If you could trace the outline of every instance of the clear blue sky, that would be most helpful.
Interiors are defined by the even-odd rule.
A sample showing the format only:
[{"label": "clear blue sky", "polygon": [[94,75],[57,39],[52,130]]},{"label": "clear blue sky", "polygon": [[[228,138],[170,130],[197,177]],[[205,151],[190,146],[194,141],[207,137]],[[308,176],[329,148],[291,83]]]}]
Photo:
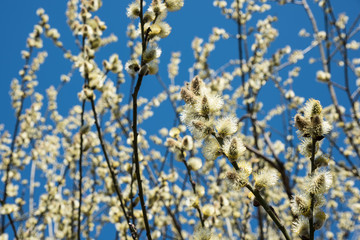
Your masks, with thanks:
[{"label": "clear blue sky", "polygon": [[[18,72],[22,67],[24,62],[21,58],[20,52],[25,49],[26,39],[28,35],[33,29],[34,24],[38,22],[38,18],[35,13],[38,8],[42,7],[49,16],[51,26],[58,29],[65,47],[76,51],[76,46],[70,30],[66,24],[66,1],[46,0],[4,0],[1,5],[0,12],[1,31],[0,44],[1,49],[0,60],[0,108],[1,112],[0,123],[4,123],[9,131],[13,132],[15,116],[11,106],[9,94],[10,81],[18,76]],[[224,28],[231,34],[236,34],[236,26],[234,22],[226,19],[220,14],[220,10],[212,6],[212,1],[206,0],[185,0],[185,5],[182,10],[168,14],[167,21],[173,29],[169,37],[160,41],[160,46],[163,51],[160,61],[160,73],[164,81],[168,84],[166,69],[170,59],[171,52],[181,51],[180,74],[175,81],[181,85],[183,81],[189,81],[188,69],[192,66],[194,60],[190,42],[197,36],[202,38],[206,41],[214,26]],[[107,59],[114,52],[118,53],[124,64],[129,57],[129,51],[126,47],[126,28],[129,21],[126,16],[126,8],[130,1],[122,0],[104,0],[102,8],[96,13],[106,24],[108,28],[103,35],[107,36],[113,33],[118,36],[119,41],[104,48],[96,59],[100,60]],[[297,36],[300,29],[305,28],[311,33],[311,27],[303,9],[298,6],[290,5],[283,8],[275,7],[267,13],[278,17],[279,21],[275,25],[279,30],[280,35],[272,47],[277,48],[289,45],[294,49],[302,49],[309,45],[309,39],[300,40]],[[49,54],[38,75],[39,85],[37,89],[44,94],[44,90],[51,85],[57,86],[60,82],[60,75],[65,74],[71,69],[71,65],[63,58],[63,53],[48,40],[44,40],[44,45]],[[330,103],[327,90],[324,85],[315,82],[315,74],[319,64],[309,65],[306,60],[298,64],[303,67],[299,77],[294,81],[294,88],[297,94],[306,98],[318,98],[325,105]],[[238,58],[236,40],[219,41],[215,51],[211,53],[210,61],[214,69],[226,63],[228,59],[234,59]],[[68,109],[76,102],[78,105],[77,93],[81,88],[83,80],[75,77],[62,91],[59,96],[59,106],[61,114],[67,114]],[[343,1],[333,0],[332,3],[336,14],[346,12],[350,17],[350,24],[359,13],[360,5],[360,0],[347,0]],[[153,96],[161,91],[159,83],[152,77],[145,77],[140,95],[147,97]],[[261,99],[272,99],[271,90],[265,92]],[[171,115],[166,124],[171,126],[173,117]],[[318,56],[318,50],[315,48],[313,56]]]},{"label": "clear blue sky", "polygon": [[[65,12],[66,8],[66,1],[24,0],[14,0],[10,1],[3,1],[0,11],[0,19],[3,24],[1,32],[0,45],[2,49],[0,56],[0,106],[3,116],[0,121],[10,127],[13,121],[13,112],[10,105],[9,88],[11,79],[18,77],[18,72],[23,65],[20,53],[25,48],[26,38],[33,29],[33,25],[37,22],[38,18],[35,13],[36,9],[42,7],[50,17],[50,24],[59,30],[64,46],[75,51],[76,47],[66,22]],[[168,14],[167,20],[173,29],[169,37],[159,42],[163,52],[161,57],[160,72],[165,82],[167,78],[166,68],[169,61],[171,52],[180,50],[182,54],[180,68],[180,74],[176,81],[180,83],[189,80],[188,68],[193,64],[193,54],[191,48],[191,42],[195,36],[201,37],[206,41],[214,26],[224,28],[231,34],[236,34],[236,26],[233,21],[226,20],[220,13],[219,9],[212,6],[212,1],[195,1],[185,0],[185,7],[180,11]],[[106,22],[108,28],[105,32],[105,36],[113,33],[118,36],[119,41],[103,49],[97,59],[106,59],[113,52],[117,52],[125,64],[130,52],[126,47],[126,28],[129,21],[126,17],[125,10],[130,1],[106,0],[101,9],[97,13],[101,19]],[[293,49],[301,49],[309,45],[309,40],[296,38],[299,30],[304,27],[310,31],[311,29],[308,19],[304,18],[304,10],[298,6],[290,5],[283,8],[275,7],[268,13],[279,17],[279,21],[274,25],[279,28],[280,36],[273,45],[275,49],[289,44]],[[53,47],[51,41],[45,40],[44,45],[49,54],[38,75],[39,89],[43,94],[43,89],[52,84],[58,86],[60,75],[68,72],[71,65],[63,59],[61,51]],[[307,98],[319,94],[317,87],[325,90],[324,86],[314,82],[315,72],[317,65],[309,65],[305,59],[302,64],[304,68],[299,79],[293,85],[299,94]],[[237,46],[235,40],[219,41],[216,49],[211,55],[210,60],[214,68],[223,65],[228,58],[237,58]],[[360,8],[360,0],[347,0],[345,1],[332,1],[336,13],[347,12],[350,17],[350,22],[354,19]],[[76,93],[81,85],[81,81],[73,80],[64,90],[69,101],[62,102],[59,107],[64,103],[64,109],[68,109],[72,101],[76,100]],[[303,88],[304,84],[308,79],[313,83],[313,88]],[[147,83],[153,84],[154,78],[144,81],[144,90]],[[154,92],[141,92],[147,96],[152,96]],[[321,101],[329,101],[326,94]],[[318,54],[316,49],[314,54]]]},{"label": "clear blue sky", "polygon": [[[4,1],[0,10],[0,19],[3,24],[1,33],[0,44],[2,49],[0,57],[0,91],[1,109],[6,112],[10,112],[8,90],[11,79],[18,76],[18,72],[23,64],[20,54],[21,50],[25,49],[26,38],[33,29],[33,25],[37,22],[38,18],[35,13],[36,9],[42,7],[50,17],[50,24],[59,30],[65,47],[75,50],[75,45],[69,29],[65,23],[66,19],[65,13],[66,7],[66,1],[24,0],[15,0],[11,1]],[[180,70],[180,75],[176,81],[181,82],[188,79],[188,69],[194,60],[190,45],[195,36],[201,37],[207,40],[213,26],[225,28],[231,34],[236,34],[236,25],[231,21],[225,19],[220,13],[219,9],[212,7],[212,1],[195,1],[185,0],[185,7],[180,11],[168,14],[167,20],[173,29],[171,35],[159,43],[164,52],[161,58],[163,78],[167,76],[165,72],[172,51],[182,51]],[[106,58],[111,52],[117,51],[124,63],[128,58],[129,50],[124,47],[127,40],[125,33],[128,20],[125,14],[125,9],[130,1],[107,0],[96,14],[108,25],[105,35],[112,33],[118,35],[119,41],[103,49],[99,58]],[[274,48],[290,45],[293,49],[307,47],[309,40],[295,41],[298,31],[304,27],[311,30],[308,19],[304,18],[303,9],[298,6],[290,5],[283,8],[275,7],[268,13],[279,17],[279,21],[274,25],[279,28],[280,35],[274,44]],[[53,48],[50,41],[45,41],[44,46],[49,51],[49,55],[39,74],[40,88],[59,83],[59,76],[69,70],[69,64],[65,65],[65,61],[60,50]],[[220,42],[216,49],[211,55],[210,59],[214,66],[220,66],[225,63],[228,58],[237,58],[236,41],[229,40]],[[345,1],[332,1],[336,13],[346,12],[350,17],[350,22],[355,18],[360,8],[360,0],[347,0]],[[304,70],[301,74],[306,74]]]}]

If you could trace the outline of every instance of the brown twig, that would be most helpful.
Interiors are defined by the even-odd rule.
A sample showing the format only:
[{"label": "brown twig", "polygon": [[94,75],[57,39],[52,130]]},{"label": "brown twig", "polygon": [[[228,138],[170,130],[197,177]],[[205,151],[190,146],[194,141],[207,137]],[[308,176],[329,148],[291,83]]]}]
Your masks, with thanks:
[{"label": "brown twig", "polygon": [[[4,205],[5,203],[6,205],[7,195],[7,186],[9,183],[9,174],[11,167],[12,162],[13,160],[13,156],[15,148],[15,141],[19,131],[20,121],[20,117],[24,106],[24,102],[26,95],[24,90],[25,86],[25,82],[26,81],[22,80],[21,87],[22,93],[20,101],[20,106],[17,112],[16,113],[16,120],[13,134],[11,143],[9,161],[6,168],[4,186],[4,193],[2,201]],[[26,73],[22,76],[25,76],[27,71],[29,68],[29,64],[31,57],[33,49],[31,46],[29,49],[29,57],[27,57],[24,65],[23,70]],[[5,222],[5,215],[2,216],[1,224],[0,233],[3,233],[5,229],[4,230]]]},{"label": "brown twig", "polygon": [[[309,220],[310,232],[310,240],[314,240],[314,231],[315,233],[314,224],[313,211],[314,207],[315,197],[313,193],[310,194],[311,199],[310,214]],[[315,163],[315,157],[316,151],[315,153],[316,145],[316,140],[313,136],[312,141],[311,158],[310,157],[311,167],[311,176],[313,175],[316,168]]]},{"label": "brown twig", "polygon": [[[331,98],[333,103],[340,122],[345,123],[342,112],[341,112],[337,98],[334,88],[331,81],[328,81],[327,83]],[[313,30],[316,36],[319,32],[315,18],[308,4],[307,5],[307,0],[302,0],[302,4],[307,14],[312,25]],[[330,70],[328,66],[328,60],[326,57],[323,44],[321,40],[318,43],[321,59],[322,65],[325,72],[331,72],[328,70]],[[360,151],[356,145],[355,146],[354,140],[350,133],[347,131],[343,129],[344,134],[346,135],[349,140],[350,143],[354,149],[356,153],[360,160]]]},{"label": "brown twig", "polygon": [[116,193],[119,199],[122,210],[126,220],[129,226],[131,233],[133,239],[137,239],[137,235],[136,230],[133,225],[132,223],[131,225],[123,200],[123,198],[120,187],[119,187],[117,179],[113,170],[110,162],[102,135],[101,129],[98,120],[97,112],[96,112],[94,100],[93,99],[89,100],[91,101],[92,111],[94,116],[95,124],[97,130],[98,136],[104,156],[113,182]]},{"label": "brown twig", "polygon": [[79,166],[79,203],[78,214],[78,218],[77,225],[78,223],[77,235],[78,239],[81,239],[81,215],[82,197],[82,178],[83,176],[82,171],[82,167],[83,149],[83,136],[82,129],[81,129],[84,125],[84,118],[85,104],[86,100],[83,100],[82,107],[81,118],[80,137],[80,147]]},{"label": "brown twig", "polygon": [[[181,157],[184,164],[186,168],[189,179],[189,181],[191,184],[193,191],[194,194],[197,195],[196,190],[196,185],[195,181],[193,181],[191,173],[191,170],[188,165],[185,158],[184,153],[185,152],[181,151]],[[199,215],[200,221],[203,228],[205,226],[204,221],[201,210],[199,206],[197,206],[196,209]]]},{"label": "brown twig", "polygon": [[285,238],[285,239],[289,240],[291,239],[286,229],[282,223],[281,224],[280,220],[277,215],[274,211],[272,207],[270,207],[257,190],[253,189],[251,185],[247,184],[246,183],[246,188],[248,188],[254,195],[259,204],[260,204],[271,218],[283,234]]},{"label": "brown twig", "polygon": [[138,184],[139,194],[140,201],[143,214],[144,224],[145,222],[146,233],[149,240],[152,239],[151,237],[149,224],[147,214],[144,198],[140,169],[139,159],[138,152],[138,141],[137,136],[138,138],[137,125],[137,98],[140,88],[143,77],[143,75],[139,74],[137,82],[134,91],[133,95],[132,93],[133,99],[133,127],[132,125],[133,131],[133,143],[134,155],[133,160],[135,164],[135,171]]}]

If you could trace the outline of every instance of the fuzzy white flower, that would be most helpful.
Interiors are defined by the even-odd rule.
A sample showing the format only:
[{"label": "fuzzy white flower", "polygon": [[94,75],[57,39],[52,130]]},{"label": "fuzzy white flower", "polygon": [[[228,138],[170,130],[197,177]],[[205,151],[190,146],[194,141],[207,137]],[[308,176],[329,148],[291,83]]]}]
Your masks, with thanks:
[{"label": "fuzzy white flower", "polygon": [[213,205],[211,204],[207,204],[203,206],[202,209],[202,213],[203,213],[205,218],[212,216],[215,214],[215,209]]},{"label": "fuzzy white flower", "polygon": [[194,146],[193,139],[191,136],[187,135],[182,139],[181,148],[183,149],[187,151],[188,151],[192,150]]},{"label": "fuzzy white flower", "polygon": [[213,235],[211,230],[204,227],[200,227],[202,226],[200,225],[196,227],[194,233],[190,239],[193,240],[211,240],[213,239]]},{"label": "fuzzy white flower", "polygon": [[296,215],[302,215],[307,216],[310,214],[311,210],[310,211],[311,202],[311,198],[306,194],[296,194],[291,200],[291,208],[292,212]]},{"label": "fuzzy white flower", "polygon": [[239,170],[237,172],[239,173],[242,178],[248,178],[252,172],[252,167],[250,162],[246,161],[242,161],[238,164]]},{"label": "fuzzy white flower", "polygon": [[202,149],[202,152],[206,160],[211,161],[215,160],[215,159],[221,155],[221,148],[218,142],[215,138],[211,137],[209,137],[205,139]]},{"label": "fuzzy white flower", "polygon": [[332,127],[329,122],[325,121],[322,121],[321,127],[322,135],[328,134],[332,129]]},{"label": "fuzzy white flower", "polygon": [[[303,139],[300,145],[300,153],[306,157],[310,158],[312,155],[312,139],[310,138],[306,138],[304,139]],[[319,144],[318,140],[315,145],[315,155],[319,149],[320,144]]]},{"label": "fuzzy white flower", "polygon": [[236,161],[244,153],[246,149],[242,142],[240,138],[236,137],[233,137],[229,139],[225,139],[224,143],[222,147],[224,153],[228,158],[231,161]]},{"label": "fuzzy white flower", "polygon": [[169,11],[177,11],[181,9],[184,5],[184,0],[166,0],[165,3],[168,10]]},{"label": "fuzzy white flower", "polygon": [[140,13],[140,6],[139,1],[135,1],[137,2],[134,2],[130,4],[129,5],[127,9],[127,16],[130,18],[134,19],[138,17],[139,17]]},{"label": "fuzzy white flower", "polygon": [[218,113],[221,109],[222,108],[224,103],[222,98],[219,95],[205,94],[200,98],[202,99],[196,102],[195,108],[198,113],[203,116],[206,116],[210,114]]},{"label": "fuzzy white flower", "polygon": [[158,0],[153,0],[151,5],[148,10],[149,12],[153,12],[157,18],[157,19],[162,20],[166,18],[167,14],[167,8],[164,2],[163,4],[162,1]]},{"label": "fuzzy white flower", "polygon": [[150,46],[146,49],[146,50],[143,55],[143,61],[145,61],[147,63],[155,59],[159,58],[162,52],[160,48],[159,49],[156,45],[152,45]]},{"label": "fuzzy white flower", "polygon": [[316,209],[316,211],[314,213],[314,229],[317,230],[321,229],[321,228],[323,225],[327,217],[327,215],[320,209]]},{"label": "fuzzy white flower", "polygon": [[168,36],[170,34],[171,30],[171,29],[170,25],[165,22],[158,22],[160,23],[155,23],[150,26],[151,32],[150,30],[149,36],[153,37],[155,36],[159,36],[160,38],[164,38]]},{"label": "fuzzy white flower", "polygon": [[310,119],[310,118],[315,116],[316,115],[320,115],[322,112],[322,107],[320,103],[320,101],[310,98],[305,104],[304,109],[304,114],[305,118]]},{"label": "fuzzy white flower", "polygon": [[333,181],[333,177],[331,173],[328,171],[320,170],[316,170],[312,177],[309,177],[307,180],[309,184],[307,185],[309,186],[308,189],[309,193],[316,194],[320,194],[325,193],[329,190],[331,186]]},{"label": "fuzzy white flower", "polygon": [[185,124],[188,128],[190,128],[192,124],[191,125],[192,120],[193,120],[198,116],[197,112],[195,112],[192,106],[187,104],[186,104],[183,110],[180,114],[180,118],[181,122]]},{"label": "fuzzy white flower", "polygon": [[5,204],[3,204],[0,208],[0,214],[3,215],[11,214],[11,213],[19,211],[19,207],[15,204],[11,204],[7,203]]},{"label": "fuzzy white flower", "polygon": [[140,67],[139,63],[137,59],[132,59],[127,62],[126,62],[125,66],[125,70],[131,75],[135,75],[140,69]]},{"label": "fuzzy white flower", "polygon": [[325,197],[323,196],[325,195],[319,194],[318,194],[314,196],[314,208],[319,208],[325,205],[326,201]]},{"label": "fuzzy white flower", "polygon": [[221,118],[217,121],[215,126],[217,131],[218,131],[219,135],[223,137],[231,135],[237,132],[238,128],[238,119],[235,117],[231,116],[227,116],[223,118]]},{"label": "fuzzy white flower", "polygon": [[248,182],[248,178],[251,173],[252,169],[250,164],[244,161],[240,163],[240,170],[237,171],[233,170],[227,172],[226,174],[225,181],[226,179],[226,184],[228,187],[229,188],[233,190],[239,190],[245,186]]},{"label": "fuzzy white flower", "polygon": [[207,120],[204,118],[197,118],[191,121],[191,126],[190,124],[189,129],[193,135],[194,138],[197,139],[203,139],[207,137],[213,133],[213,124],[211,120]]},{"label": "fuzzy white flower", "polygon": [[199,170],[202,166],[202,162],[200,158],[196,157],[191,157],[188,161],[188,163],[187,163],[190,169],[194,171],[195,171]]},{"label": "fuzzy white flower", "polygon": [[8,234],[4,233],[0,235],[0,240],[8,240],[9,238]]},{"label": "fuzzy white flower", "polygon": [[298,235],[301,239],[309,239],[310,233],[309,223],[308,219],[302,216],[300,216],[295,222],[294,220],[292,227],[292,231]]},{"label": "fuzzy white flower", "polygon": [[276,171],[272,170],[262,170],[257,173],[252,176],[254,176],[255,184],[255,188],[259,190],[261,190],[261,189],[275,185],[278,180],[278,175]]},{"label": "fuzzy white flower", "polygon": [[319,70],[321,71],[317,71],[316,76],[317,80],[321,82],[328,82],[330,80],[331,76],[332,75],[328,72],[326,72]]}]

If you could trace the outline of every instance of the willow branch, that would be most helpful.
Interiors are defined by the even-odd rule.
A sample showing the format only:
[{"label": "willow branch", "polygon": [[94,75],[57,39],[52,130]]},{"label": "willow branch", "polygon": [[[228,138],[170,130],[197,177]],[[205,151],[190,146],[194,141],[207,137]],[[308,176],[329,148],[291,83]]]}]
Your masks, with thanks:
[{"label": "willow branch", "polygon": [[[184,164],[186,168],[189,179],[190,182],[193,190],[193,192],[196,196],[196,185],[192,178],[191,171],[191,170],[188,165],[185,159],[185,157],[183,151],[181,151],[181,157]],[[202,214],[202,213],[199,206],[196,206],[196,208],[197,212],[198,212],[202,227],[206,226],[204,224],[204,220]]]},{"label": "willow branch", "polygon": [[[16,228],[13,220],[10,214],[6,214],[8,218],[12,229],[14,234],[15,239],[18,240],[19,238],[17,234]],[[5,204],[1,199],[0,201],[3,206]]]},{"label": "willow branch", "polygon": [[139,74],[136,86],[135,87],[133,95],[132,93],[133,99],[133,127],[132,125],[133,131],[133,138],[134,136],[133,143],[134,155],[133,160],[135,164],[135,171],[138,184],[139,194],[140,201],[143,214],[143,217],[145,225],[147,237],[149,240],[153,238],[151,238],[149,223],[148,220],[146,207],[145,204],[141,177],[139,160],[138,151],[138,141],[137,136],[138,138],[137,125],[137,99],[140,88],[142,82],[143,76],[142,74]]},{"label": "willow branch", "polygon": [[283,234],[286,240],[290,240],[291,239],[286,229],[282,223],[281,224],[280,220],[276,214],[272,207],[270,207],[267,203],[262,197],[258,191],[253,189],[251,185],[247,184],[246,183],[246,188],[247,188],[255,195],[256,199],[258,202],[264,209],[274,222]]},{"label": "willow branch", "polygon": [[[21,87],[22,93],[20,101],[20,106],[17,112],[16,113],[16,119],[14,131],[12,137],[11,145],[10,150],[9,163],[8,163],[6,168],[3,195],[2,203],[6,205],[7,195],[7,186],[9,183],[9,174],[13,160],[13,155],[15,148],[15,141],[19,131],[20,121],[20,117],[24,106],[24,102],[26,95],[24,90],[25,86],[25,82],[26,81],[22,80]],[[29,56],[26,60],[23,70],[26,73],[29,68],[30,57],[32,56],[32,46],[29,50]],[[4,232],[5,222],[5,215],[2,216],[0,234]],[[22,75],[25,76],[26,74]],[[11,216],[8,217],[11,218]]]},{"label": "willow branch", "polygon": [[[143,59],[141,59],[141,67],[135,87],[132,95],[133,101],[133,121],[132,125],[133,133],[133,150],[134,152],[133,161],[135,164],[135,169],[136,177],[138,185],[139,195],[143,217],[144,222],[147,236],[148,240],[152,240],[150,229],[144,197],[140,168],[139,160],[138,147],[138,141],[137,136],[138,138],[137,125],[137,100],[143,78],[145,73],[144,69],[146,69],[147,65],[143,63]],[[140,22],[141,33],[142,45],[142,55],[143,55],[147,47],[144,28],[143,9],[143,1],[140,1],[140,16],[139,14]]]},{"label": "willow branch", "polygon": [[[314,240],[314,231],[315,233],[314,223],[313,212],[315,199],[313,193],[310,194],[311,199],[310,214],[309,220],[310,230],[310,240]],[[312,140],[311,159],[310,157],[311,165],[311,176],[312,176],[314,172],[316,167],[315,164],[315,158],[316,140],[313,136]]]},{"label": "willow branch", "polygon": [[82,171],[82,167],[83,149],[83,136],[82,129],[84,125],[84,118],[85,104],[86,100],[83,100],[82,105],[81,119],[80,136],[80,147],[79,166],[79,203],[78,214],[78,218],[77,225],[78,223],[77,235],[78,239],[81,239],[81,215],[82,197],[82,178],[83,176]]},{"label": "willow branch", "polygon": [[130,223],[130,220],[126,211],[125,204],[124,206],[123,198],[120,187],[119,187],[117,179],[111,165],[107,152],[103,138],[99,122],[98,123],[98,118],[97,113],[95,108],[95,104],[93,99],[89,100],[91,101],[92,111],[94,116],[95,124],[103,153],[109,170],[112,181],[113,182],[116,193],[120,202],[121,207],[124,215],[129,226],[131,233],[133,239],[137,239],[137,235],[136,230],[133,224]]},{"label": "willow branch", "polygon": [[[344,122],[342,111],[341,113],[340,109],[335,91],[331,81],[328,81],[327,83],[330,94],[330,96],[335,107],[335,109],[339,117],[340,122],[346,123]],[[306,0],[302,0],[302,3],[312,25],[313,30],[316,36],[319,32],[315,18]],[[325,72],[329,72],[328,62],[325,54],[324,47],[322,41],[319,41],[318,44],[321,57],[321,60],[323,68]],[[343,129],[350,143],[354,149],[356,153],[360,160],[360,152],[358,148],[355,144],[353,138],[349,132]]]}]

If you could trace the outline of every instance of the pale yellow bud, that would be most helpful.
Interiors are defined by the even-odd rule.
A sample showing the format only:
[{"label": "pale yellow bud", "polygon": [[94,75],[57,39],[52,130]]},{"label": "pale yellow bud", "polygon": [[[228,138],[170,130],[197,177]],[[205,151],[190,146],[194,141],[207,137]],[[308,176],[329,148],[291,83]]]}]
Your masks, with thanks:
[{"label": "pale yellow bud", "polygon": [[188,161],[188,163],[187,163],[189,167],[192,171],[196,171],[200,169],[202,166],[202,162],[200,158],[195,157],[191,157]]},{"label": "pale yellow bud", "polygon": [[210,204],[207,204],[202,207],[202,212],[205,218],[207,218],[214,215],[215,214],[215,210],[214,206]]},{"label": "pale yellow bud", "polygon": [[326,219],[326,215],[322,210],[318,209],[317,209],[314,214],[314,229],[317,230],[321,229],[323,225],[324,224]]}]

